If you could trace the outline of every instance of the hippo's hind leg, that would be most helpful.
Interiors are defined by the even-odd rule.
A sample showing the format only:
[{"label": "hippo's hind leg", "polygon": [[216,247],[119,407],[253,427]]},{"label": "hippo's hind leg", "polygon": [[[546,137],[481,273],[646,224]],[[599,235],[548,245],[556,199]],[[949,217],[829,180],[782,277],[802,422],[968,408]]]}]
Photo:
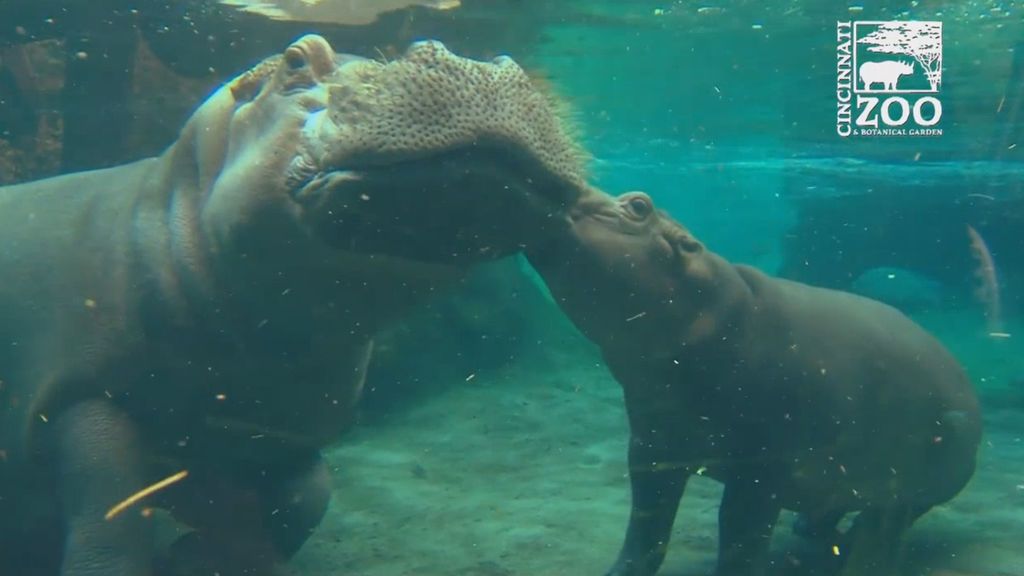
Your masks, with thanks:
[{"label": "hippo's hind leg", "polygon": [[831,510],[819,513],[802,513],[798,515],[793,525],[793,533],[802,538],[813,541],[836,538],[838,534],[838,525],[847,512],[843,510]]},{"label": "hippo's hind leg", "polygon": [[765,484],[757,480],[756,475],[750,473],[726,482],[719,510],[719,550],[717,574],[721,576],[761,576],[767,567],[771,537],[782,508]]},{"label": "hippo's hind leg", "polygon": [[927,511],[927,507],[916,507],[908,505],[892,505],[894,506],[868,508],[859,513],[844,539],[849,552],[842,569],[841,576],[892,576],[896,574],[901,557],[905,533],[918,517]]},{"label": "hippo's hind leg", "polygon": [[835,547],[845,548],[845,536],[839,529],[839,524],[847,514],[847,510],[833,509],[799,513],[794,523],[792,531],[799,539],[796,543],[796,549],[792,551],[803,561],[812,566],[819,567],[821,572],[827,574],[834,574],[838,572],[844,558],[835,555]]},{"label": "hippo's hind leg", "polygon": [[62,576],[145,576],[151,573],[152,549],[153,543],[150,522],[136,511],[129,510],[108,520],[104,517],[109,508],[144,487],[146,483],[139,437],[134,423],[114,403],[92,399],[73,406],[55,420],[55,443],[57,458],[57,485],[65,531],[65,540],[61,572]]}]

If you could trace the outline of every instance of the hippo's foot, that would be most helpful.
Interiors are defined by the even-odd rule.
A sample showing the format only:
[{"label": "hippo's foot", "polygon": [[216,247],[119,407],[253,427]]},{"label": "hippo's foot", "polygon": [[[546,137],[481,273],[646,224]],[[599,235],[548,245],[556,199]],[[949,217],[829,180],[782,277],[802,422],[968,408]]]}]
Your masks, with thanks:
[{"label": "hippo's foot", "polygon": [[905,532],[925,510],[904,506],[895,506],[887,508],[867,508],[859,514],[850,530],[844,535],[845,547],[850,551],[841,569],[840,576],[856,576],[867,574],[874,576],[896,576],[900,562]]},{"label": "hippo's foot", "polygon": [[285,562],[296,553],[318,524],[326,510],[330,495],[330,481],[327,468],[317,452],[312,452],[276,465],[259,466],[247,471],[218,469],[196,471],[188,490],[180,490],[167,503],[175,518],[195,529],[172,544],[169,556],[161,568],[160,576],[181,576],[218,573],[222,576],[278,576],[286,573]]},{"label": "hippo's foot", "polygon": [[210,574],[218,574],[222,576],[281,576],[285,573],[274,553],[261,546],[246,546],[236,540],[230,543],[230,547],[225,548],[224,539],[211,537],[200,532],[190,532],[173,543],[168,556],[159,563],[156,570],[157,576],[186,576]]},{"label": "hippo's foot", "polygon": [[605,574],[605,576],[652,576],[656,573],[664,558],[664,554],[655,552],[634,558],[622,554],[616,562]]}]

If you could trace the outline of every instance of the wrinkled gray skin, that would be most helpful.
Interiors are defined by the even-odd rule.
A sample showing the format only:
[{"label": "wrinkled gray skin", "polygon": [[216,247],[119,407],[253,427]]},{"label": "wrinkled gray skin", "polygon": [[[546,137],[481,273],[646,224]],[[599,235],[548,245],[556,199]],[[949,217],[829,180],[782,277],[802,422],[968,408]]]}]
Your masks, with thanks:
[{"label": "wrinkled gray skin", "polygon": [[[320,521],[328,502],[331,482],[318,452],[352,424],[375,332],[439,290],[459,280],[472,264],[515,252],[566,219],[558,215],[584,191],[577,153],[548,100],[507,57],[486,64],[458,58],[433,41],[414,44],[403,58],[386,64],[335,54],[322,38],[308,35],[217,91],[194,113],[177,140],[162,156],[111,169],[0,188],[0,381],[0,572],[77,576],[147,576],[156,569],[193,574],[267,574],[297,550]],[[162,507],[195,529],[156,563],[148,506]],[[179,470],[189,470],[188,478],[106,522],[106,510],[133,493]]]},{"label": "wrinkled gray skin", "polygon": [[[622,386],[631,429],[629,460],[633,505],[624,545],[610,576],[651,576],[663,561],[680,498],[689,477],[697,472],[725,483],[719,514],[719,576],[763,575],[772,529],[782,508],[801,512],[801,530],[830,552],[838,544],[849,574],[886,575],[897,561],[900,536],[920,514],[956,495],[973,474],[981,429],[978,405],[970,383],[955,359],[936,340],[895,309],[867,298],[773,278],[747,266],[734,265],[708,250],[683,227],[655,208],[644,193],[628,193],[616,199],[593,195],[571,210],[572,231],[558,242],[528,255],[566,313],[586,336],[599,345],[609,368]],[[844,514],[861,510],[853,530],[840,537],[835,528]]]}]

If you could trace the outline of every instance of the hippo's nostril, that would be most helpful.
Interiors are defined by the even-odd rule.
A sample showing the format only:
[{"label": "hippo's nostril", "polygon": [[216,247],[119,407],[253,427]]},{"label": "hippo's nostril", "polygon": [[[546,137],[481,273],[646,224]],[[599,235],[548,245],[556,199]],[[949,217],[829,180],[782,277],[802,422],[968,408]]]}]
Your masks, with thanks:
[{"label": "hippo's nostril", "polygon": [[303,68],[307,62],[304,54],[302,50],[296,46],[291,46],[285,51],[284,58],[286,63],[290,69],[295,70]]}]

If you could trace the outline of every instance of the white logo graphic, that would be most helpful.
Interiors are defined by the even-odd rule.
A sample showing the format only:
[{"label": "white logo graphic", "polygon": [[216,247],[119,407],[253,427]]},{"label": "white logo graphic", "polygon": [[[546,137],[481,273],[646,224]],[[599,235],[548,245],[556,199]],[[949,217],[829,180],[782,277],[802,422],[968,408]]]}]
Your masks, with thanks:
[{"label": "white logo graphic", "polygon": [[[942,114],[942,106],[938,97],[942,76],[942,23],[931,21],[857,21],[853,22],[837,22],[837,133],[841,136],[937,136],[943,133],[937,126]],[[902,95],[921,95],[909,98]]]},{"label": "white logo graphic", "polygon": [[900,76],[913,74],[913,65],[898,61],[883,61],[881,62],[865,62],[858,67],[859,79],[863,86],[861,91],[866,92],[870,91],[873,83],[883,83],[883,92],[896,92]]}]

